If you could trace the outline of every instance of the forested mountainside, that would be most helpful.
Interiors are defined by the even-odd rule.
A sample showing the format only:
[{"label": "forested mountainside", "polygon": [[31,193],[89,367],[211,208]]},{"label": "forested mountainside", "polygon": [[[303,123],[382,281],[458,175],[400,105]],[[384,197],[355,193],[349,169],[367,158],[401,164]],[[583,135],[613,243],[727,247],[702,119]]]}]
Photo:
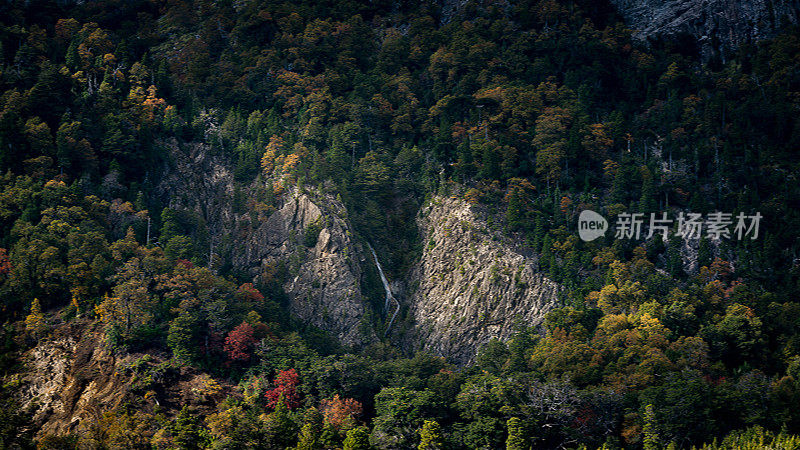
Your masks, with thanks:
[{"label": "forested mountainside", "polygon": [[[0,368],[0,448],[528,449],[533,448],[800,448],[800,294],[798,150],[800,143],[800,47],[797,4],[791,1],[677,2],[560,0],[401,2],[231,0],[9,1],[0,4]],[[592,225],[614,228],[596,239],[584,239],[578,217],[593,210]],[[707,220],[694,236],[678,220]],[[643,217],[641,234],[619,227]],[[655,218],[672,219],[656,234],[649,225]]]}]

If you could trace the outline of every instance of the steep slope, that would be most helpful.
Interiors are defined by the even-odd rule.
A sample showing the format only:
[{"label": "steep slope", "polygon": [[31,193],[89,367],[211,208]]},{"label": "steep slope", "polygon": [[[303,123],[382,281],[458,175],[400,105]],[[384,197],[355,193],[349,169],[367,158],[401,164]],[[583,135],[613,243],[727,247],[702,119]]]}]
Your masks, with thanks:
[{"label": "steep slope", "polygon": [[719,51],[735,49],[743,43],[759,41],[773,36],[788,24],[797,24],[800,17],[800,2],[793,0],[746,0],[742,1],[722,0],[707,0],[703,1],[687,0],[611,0],[625,19],[629,27],[634,30],[634,37],[643,40],[676,37],[682,35],[689,35],[696,39],[701,54],[706,58]]},{"label": "steep slope", "polygon": [[258,181],[242,188],[247,206],[240,212],[233,210],[235,184],[229,161],[211,155],[207,144],[180,144],[173,142],[168,144],[172,161],[165,169],[157,188],[163,203],[173,209],[193,211],[202,217],[208,229],[210,244],[209,253],[229,259],[233,267],[250,275],[256,281],[261,277],[271,276],[280,265],[286,266],[288,274],[284,288],[289,296],[291,312],[299,319],[327,331],[346,345],[361,345],[374,339],[374,333],[367,327],[362,327],[365,305],[361,297],[361,272],[359,255],[365,254],[354,241],[344,205],[336,196],[309,188],[300,189],[290,183],[278,196],[274,206],[257,201],[259,191],[267,190],[267,185]]},{"label": "steep slope", "polygon": [[488,229],[486,222],[466,201],[452,197],[434,197],[432,201],[421,210],[418,219],[424,245],[422,257],[410,276],[410,310],[416,322],[419,342],[423,348],[461,363],[473,361],[478,348],[493,338],[506,339],[518,321],[531,326],[539,324],[546,313],[557,305],[558,285],[537,272],[537,260],[518,251],[510,240]]},{"label": "steep slope", "polygon": [[91,436],[104,413],[135,399],[144,398],[146,407],[151,413],[157,409],[170,415],[175,415],[185,403],[210,412],[215,404],[234,392],[234,387],[222,380],[218,381],[187,366],[177,368],[168,364],[163,356],[135,354],[115,354],[105,346],[101,330],[89,321],[79,320],[57,326],[50,337],[41,341],[24,355],[22,360],[27,369],[21,378],[20,400],[23,408],[33,411],[33,422],[38,438],[48,435],[63,435],[71,432],[83,437]]},{"label": "steep slope", "polygon": [[312,199],[310,195],[295,190],[284,197],[282,207],[264,220],[250,233],[237,241],[233,255],[234,266],[248,268],[255,277],[279,261],[288,261],[289,280],[284,288],[290,297],[290,311],[297,317],[331,333],[346,345],[360,345],[375,338],[369,326],[361,326],[365,308],[361,295],[361,271],[357,256],[363,253],[352,239],[345,213],[344,206],[331,195],[317,195]]}]

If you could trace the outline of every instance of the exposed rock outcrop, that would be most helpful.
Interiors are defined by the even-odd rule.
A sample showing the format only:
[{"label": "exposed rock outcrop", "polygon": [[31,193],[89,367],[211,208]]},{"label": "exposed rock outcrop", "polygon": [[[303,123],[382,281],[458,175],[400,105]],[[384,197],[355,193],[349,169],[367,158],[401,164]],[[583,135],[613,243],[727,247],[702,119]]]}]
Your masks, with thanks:
[{"label": "exposed rock outcrop", "polygon": [[190,404],[200,408],[213,409],[214,404],[233,392],[234,386],[213,380],[214,392],[209,396],[207,387],[210,377],[186,367],[176,370],[169,369],[170,373],[157,379],[151,375],[149,385],[142,384],[137,372],[145,371],[167,360],[153,355],[145,356],[147,364],[138,364],[139,369],[132,369],[143,354],[114,354],[103,344],[102,332],[82,321],[61,326],[53,337],[42,341],[24,355],[22,360],[27,369],[21,379],[21,388],[18,392],[23,408],[32,411],[37,439],[50,435],[63,435],[71,433],[84,437],[89,436],[104,414],[136,396],[144,396],[146,405],[151,409],[158,405],[164,413],[176,415],[181,405]]},{"label": "exposed rock outcrop", "polygon": [[[234,267],[247,273],[255,279],[269,273],[278,265],[285,264],[288,274],[284,287],[289,297],[289,309],[295,317],[329,332],[345,345],[359,346],[376,340],[373,328],[364,322],[367,307],[362,294],[363,265],[372,263],[368,250],[354,240],[345,207],[335,195],[315,189],[300,189],[289,184],[273,209],[251,205],[242,213],[233,210],[234,180],[225,160],[211,156],[206,145],[171,143],[173,163],[165,170],[159,188],[165,203],[174,209],[188,209],[201,214],[220,253],[227,252]],[[556,305],[557,285],[536,271],[536,259],[516,251],[513,242],[497,233],[488,234],[485,221],[466,203],[457,199],[436,197],[434,201],[420,213],[419,220],[424,249],[421,259],[414,269],[401,280],[393,280],[411,289],[406,293],[395,291],[408,304],[417,326],[414,344],[462,363],[472,362],[478,347],[494,337],[507,338],[517,320],[533,325],[538,324],[548,310]],[[248,200],[257,198],[257,191],[265,187],[254,185],[244,187]]]},{"label": "exposed rock outcrop", "polygon": [[[174,209],[193,211],[202,217],[208,229],[210,241],[216,255],[228,255],[234,267],[249,274],[255,279],[282,263],[288,267],[288,279],[284,287],[290,299],[290,311],[298,318],[330,333],[345,345],[357,346],[372,341],[375,336],[369,326],[361,326],[366,309],[361,297],[361,259],[364,252],[354,241],[344,205],[335,195],[320,192],[312,188],[301,189],[289,183],[277,201],[277,210],[255,201],[258,191],[267,188],[257,182],[241,188],[248,201],[246,211],[236,212],[233,206],[235,184],[229,161],[213,155],[206,144],[180,144],[174,141],[164,143],[170,149],[171,163],[164,169],[157,191],[165,204]],[[310,247],[306,245],[306,233],[319,233]]]},{"label": "exposed rock outcrop", "polygon": [[362,324],[365,308],[361,295],[361,271],[357,255],[364,253],[353,241],[343,205],[332,195],[320,195],[312,200],[309,194],[296,191],[286,196],[282,207],[259,224],[257,228],[238,242],[239,251],[234,252],[233,261],[235,266],[249,267],[254,277],[279,261],[288,261],[289,279],[285,287],[290,299],[290,312],[299,318],[329,332],[345,345],[360,345],[376,338],[371,328]]},{"label": "exposed rock outcrop", "polygon": [[641,40],[664,38],[672,38],[682,35],[688,35],[697,40],[698,49],[703,57],[707,58],[721,51],[734,49],[747,42],[756,42],[773,36],[788,24],[797,24],[800,17],[800,2],[795,0],[640,0],[611,0],[625,19],[629,27],[634,30],[634,37]]},{"label": "exposed rock outcrop", "polygon": [[479,347],[493,338],[505,339],[510,335],[517,321],[533,326],[539,324],[547,312],[557,306],[558,285],[537,271],[536,259],[516,251],[512,242],[498,233],[490,232],[485,221],[465,201],[455,198],[434,197],[430,204],[421,210],[418,220],[422,232],[424,248],[421,259],[411,274],[409,301],[411,313],[416,322],[418,337],[421,347],[460,363],[468,363],[474,360]]}]

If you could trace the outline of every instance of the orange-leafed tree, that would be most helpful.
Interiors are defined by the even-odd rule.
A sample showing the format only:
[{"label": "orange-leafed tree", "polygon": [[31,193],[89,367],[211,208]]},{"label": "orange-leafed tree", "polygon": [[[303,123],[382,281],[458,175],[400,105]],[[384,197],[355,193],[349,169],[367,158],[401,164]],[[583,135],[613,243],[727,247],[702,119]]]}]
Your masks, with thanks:
[{"label": "orange-leafed tree", "polygon": [[265,149],[265,153],[262,157],[261,164],[264,176],[271,177],[276,166],[276,162],[275,161],[278,156],[282,155],[284,151],[285,141],[279,135],[273,135],[270,140]]},{"label": "orange-leafed tree", "polygon": [[342,398],[337,394],[331,399],[324,399],[321,403],[321,409],[325,423],[330,425],[336,429],[340,429],[350,421],[351,426],[355,424],[351,422],[363,412],[363,408],[360,402],[350,398]]}]

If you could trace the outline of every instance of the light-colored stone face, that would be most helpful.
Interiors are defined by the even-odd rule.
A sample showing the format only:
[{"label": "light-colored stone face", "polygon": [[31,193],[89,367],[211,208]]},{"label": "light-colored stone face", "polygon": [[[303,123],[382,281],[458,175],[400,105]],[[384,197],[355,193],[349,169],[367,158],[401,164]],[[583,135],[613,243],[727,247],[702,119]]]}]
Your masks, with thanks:
[{"label": "light-colored stone face", "polygon": [[45,343],[36,347],[29,353],[26,361],[28,370],[27,383],[21,393],[23,410],[31,407],[35,402],[38,407],[34,415],[34,421],[41,421],[51,414],[62,414],[65,409],[64,401],[60,395],[61,391],[67,383],[72,363],[71,359],[76,345],[72,338],[66,338]]},{"label": "light-colored stone face", "polygon": [[[152,369],[163,365],[169,356],[149,353],[145,362],[140,359],[146,355],[141,353],[114,353],[105,344],[103,331],[89,321],[80,321],[68,326],[70,336],[43,339],[21,357],[27,370],[21,376],[18,394],[22,409],[31,411],[37,440],[49,435],[74,434],[83,438],[91,437],[104,414],[134,399],[142,400],[142,392],[134,387],[140,380],[131,368],[135,365]],[[212,405],[232,394],[236,386],[223,379],[213,380],[210,376],[186,366],[182,371],[164,372],[150,372],[153,381],[160,386],[158,392],[150,391],[144,395],[146,412],[153,413],[155,405],[184,404],[206,405],[210,412]],[[209,381],[215,386],[213,391],[209,390]]]},{"label": "light-colored stone face", "polygon": [[[281,260],[289,262],[289,276],[285,289],[290,298],[290,312],[302,320],[330,333],[345,345],[362,345],[374,339],[374,334],[363,335],[361,321],[365,312],[360,285],[361,273],[359,265],[354,261],[358,251],[351,238],[350,225],[336,213],[345,209],[342,204],[327,206],[338,201],[330,196],[322,196],[313,200],[306,194],[295,193],[287,196],[283,206],[257,228],[246,244],[250,261],[241,261],[241,265],[251,267],[255,264],[270,264]],[[320,224],[321,228],[314,246],[309,248],[302,243],[302,238],[307,228],[316,223]],[[318,204],[326,205],[324,210]]]},{"label": "light-colored stone face", "polygon": [[[366,312],[361,283],[363,271],[375,263],[365,243],[355,242],[345,207],[335,195],[312,189],[302,191],[288,183],[275,211],[233,212],[231,199],[234,191],[233,175],[223,160],[211,156],[202,144],[172,149],[174,166],[159,187],[171,208],[189,209],[202,214],[220,251],[227,238],[233,266],[257,278],[268,265],[284,261],[290,270],[284,288],[289,296],[289,309],[294,316],[326,331],[345,345],[361,346],[377,340],[374,331],[361,324]],[[408,307],[416,323],[414,335],[402,337],[403,344],[410,349],[423,348],[461,363],[472,361],[478,348],[492,338],[508,338],[517,319],[531,325],[538,324],[555,304],[559,286],[536,271],[537,259],[515,251],[513,242],[497,233],[490,235],[485,222],[463,200],[436,197],[431,205],[421,210],[418,221],[423,250],[422,257],[412,270],[401,278],[388,280],[396,299]],[[318,221],[321,226],[315,245],[306,248],[303,239],[306,228]],[[393,307],[387,311],[375,311],[388,323]],[[250,196],[260,187],[255,185],[241,188]]]},{"label": "light-colored stone face", "polygon": [[[212,155],[208,146],[201,144],[179,145],[175,142],[165,142],[173,162],[167,167],[157,190],[171,208],[194,211],[205,219],[215,252],[230,255],[232,265],[257,279],[267,265],[285,262],[289,268],[289,276],[284,287],[290,299],[289,308],[291,313],[301,320],[328,332],[346,345],[362,345],[375,339],[374,333],[360,332],[365,309],[361,295],[361,260],[365,260],[362,248],[352,240],[352,232],[343,203],[333,194],[324,194],[310,187],[304,192],[287,182],[277,210],[235,212],[233,208],[234,178],[229,166],[231,162]],[[309,248],[304,245],[303,238],[306,228],[318,221],[323,224],[315,245]],[[249,201],[262,186],[254,184],[240,187]]]},{"label": "light-colored stone face", "polygon": [[706,60],[715,54],[720,54],[735,49],[744,43],[755,42],[772,37],[780,30],[784,22],[797,24],[800,17],[800,10],[794,2],[789,2],[770,0],[741,0],[733,2],[725,0],[709,0],[705,1],[689,0],[611,0],[632,30],[634,38],[645,42],[651,39],[680,37],[682,35],[690,36],[695,39],[702,58]]},{"label": "light-colored stone face", "polygon": [[61,434],[80,431],[85,432],[101,418],[103,412],[120,404],[123,400],[129,384],[129,378],[117,370],[121,362],[104,347],[101,334],[96,332],[86,332],[77,340],[71,337],[42,341],[25,355],[24,360],[28,369],[24,377],[25,387],[20,393],[23,409],[33,408],[33,421],[37,426],[37,437],[53,434]]},{"label": "light-colored stone face", "polygon": [[421,258],[410,277],[410,286],[417,286],[409,295],[410,306],[423,348],[461,363],[472,362],[479,347],[493,338],[505,339],[510,336],[515,321],[519,320],[530,326],[539,324],[546,313],[556,306],[559,286],[536,271],[537,260],[516,251],[511,241],[488,229],[486,224],[465,201],[453,198],[435,197],[430,204],[421,211],[418,222],[422,231],[424,250]]}]

